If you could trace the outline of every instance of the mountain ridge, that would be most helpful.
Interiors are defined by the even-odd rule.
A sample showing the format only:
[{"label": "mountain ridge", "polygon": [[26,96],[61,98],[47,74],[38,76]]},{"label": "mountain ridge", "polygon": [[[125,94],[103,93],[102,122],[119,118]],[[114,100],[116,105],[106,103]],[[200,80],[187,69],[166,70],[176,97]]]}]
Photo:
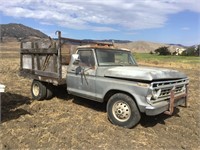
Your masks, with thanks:
[{"label": "mountain ridge", "polygon": [[[24,25],[22,24],[11,23],[7,24],[0,24],[1,28],[1,42],[4,41],[9,41],[16,40],[14,41],[28,40],[46,38],[48,38],[48,36],[44,33],[40,31]],[[170,44],[163,43],[159,43],[147,41],[137,41],[123,40],[107,39],[101,40],[83,39],[88,41],[103,42],[107,42],[112,43],[112,41],[115,45],[116,46],[120,48],[121,47],[129,49],[133,52],[141,52],[148,53],[152,51],[152,52],[156,49],[164,46],[168,47],[171,52],[173,52],[178,48],[183,48],[187,47],[180,44],[174,44],[170,43]]]},{"label": "mountain ridge", "polygon": [[19,40],[17,41],[25,39],[44,38],[48,38],[48,36],[42,32],[36,29],[34,29],[30,27],[24,25],[22,24],[11,23],[7,24],[0,24],[1,28],[0,27],[1,33],[1,41],[6,41]]}]

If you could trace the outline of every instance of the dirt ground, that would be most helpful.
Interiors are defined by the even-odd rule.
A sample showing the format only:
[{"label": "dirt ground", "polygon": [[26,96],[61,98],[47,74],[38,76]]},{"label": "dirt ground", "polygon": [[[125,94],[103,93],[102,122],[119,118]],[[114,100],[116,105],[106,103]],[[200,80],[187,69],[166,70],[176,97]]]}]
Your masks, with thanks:
[{"label": "dirt ground", "polygon": [[151,117],[143,115],[139,124],[134,129],[128,129],[112,125],[107,118],[106,109],[106,105],[79,98],[75,98],[66,94],[65,89],[59,89],[55,97],[51,100],[37,101],[32,100],[30,90],[31,80],[23,78],[18,75],[19,63],[19,58],[0,58],[0,83],[6,85],[6,93],[1,93],[1,149],[108,149],[113,150],[128,149],[160,149],[158,150],[167,149],[200,149],[200,134],[199,130],[200,120],[200,93],[200,75],[199,68],[181,68],[174,66],[178,70],[182,71],[188,75],[190,79],[189,94],[188,108],[181,107],[177,108],[172,117],[162,114],[157,116]]}]

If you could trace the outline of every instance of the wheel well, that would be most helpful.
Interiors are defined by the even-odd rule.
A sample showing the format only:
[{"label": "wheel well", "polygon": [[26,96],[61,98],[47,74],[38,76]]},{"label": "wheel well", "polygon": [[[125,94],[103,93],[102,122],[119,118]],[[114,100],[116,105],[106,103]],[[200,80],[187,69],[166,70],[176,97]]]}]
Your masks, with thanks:
[{"label": "wheel well", "polygon": [[138,106],[137,101],[136,101],[134,96],[133,96],[129,93],[124,91],[118,90],[112,90],[108,91],[104,97],[104,102],[106,102],[107,103],[110,97],[115,94],[117,93],[121,93],[126,94],[131,97],[134,101],[139,111],[140,111],[139,107]]},{"label": "wheel well", "polygon": [[132,98],[136,103],[137,105],[137,103],[134,97],[129,93],[124,91],[118,90],[111,90],[109,91],[108,91],[104,97],[104,102],[107,102],[111,96],[117,93],[122,93],[126,94]]}]

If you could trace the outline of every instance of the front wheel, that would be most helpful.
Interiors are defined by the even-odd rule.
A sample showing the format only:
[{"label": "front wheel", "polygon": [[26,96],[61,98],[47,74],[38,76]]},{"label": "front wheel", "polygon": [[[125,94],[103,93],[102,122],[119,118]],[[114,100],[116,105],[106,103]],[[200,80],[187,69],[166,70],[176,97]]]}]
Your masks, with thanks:
[{"label": "front wheel", "polygon": [[112,96],[111,97],[109,100],[107,104],[107,109],[108,117],[111,122],[112,123],[116,125],[128,128],[131,128],[135,126],[140,120],[141,116],[139,111],[134,100],[129,96],[126,94],[121,93],[117,93]]}]

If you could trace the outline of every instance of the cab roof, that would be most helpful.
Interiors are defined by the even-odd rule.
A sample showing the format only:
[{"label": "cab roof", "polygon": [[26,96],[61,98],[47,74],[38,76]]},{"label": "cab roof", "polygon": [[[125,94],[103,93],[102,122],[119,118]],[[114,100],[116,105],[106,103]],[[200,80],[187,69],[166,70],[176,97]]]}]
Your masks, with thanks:
[{"label": "cab roof", "polygon": [[78,45],[77,49],[83,49],[87,48],[92,49],[104,49],[107,50],[105,49],[113,50],[111,49],[116,50],[131,51],[128,49],[124,48],[120,48],[116,47],[112,44],[108,44],[110,43],[106,44],[108,43],[104,43],[104,45],[100,44],[102,45],[96,44],[91,44],[79,46]]}]

